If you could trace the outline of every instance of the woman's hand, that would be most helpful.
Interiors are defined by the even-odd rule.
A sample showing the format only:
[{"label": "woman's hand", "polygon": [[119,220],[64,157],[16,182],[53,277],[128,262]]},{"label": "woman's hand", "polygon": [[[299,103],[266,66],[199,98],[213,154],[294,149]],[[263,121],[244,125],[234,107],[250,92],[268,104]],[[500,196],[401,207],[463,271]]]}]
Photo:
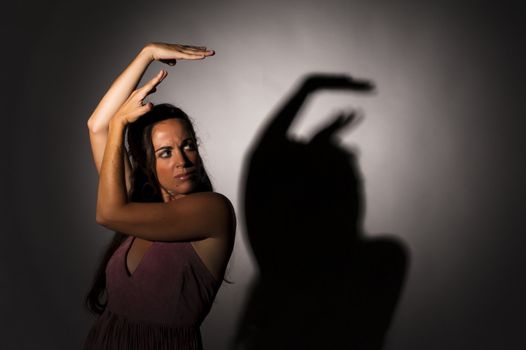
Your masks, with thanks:
[{"label": "woman's hand", "polygon": [[144,100],[147,96],[155,92],[157,85],[161,83],[163,79],[167,76],[167,72],[165,70],[161,70],[156,76],[140,88],[133,91],[125,102],[121,106],[115,114],[111,122],[116,122],[125,125],[134,122],[141,116],[152,110],[153,104],[149,102],[145,103]]},{"label": "woman's hand", "polygon": [[176,60],[183,59],[192,60],[203,59],[216,53],[212,50],[208,50],[204,47],[163,43],[151,43],[144,48],[144,52],[148,54],[151,60],[157,60],[172,66],[176,64]]}]

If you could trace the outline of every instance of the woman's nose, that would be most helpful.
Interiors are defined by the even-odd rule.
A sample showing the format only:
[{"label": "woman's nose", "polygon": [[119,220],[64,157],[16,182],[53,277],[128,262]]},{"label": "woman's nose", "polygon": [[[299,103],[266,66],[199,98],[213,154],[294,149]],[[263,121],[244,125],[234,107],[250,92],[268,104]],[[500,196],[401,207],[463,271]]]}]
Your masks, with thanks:
[{"label": "woman's nose", "polygon": [[186,165],[187,160],[183,153],[184,152],[176,152],[175,163],[177,168],[182,167],[184,167],[185,163]]}]

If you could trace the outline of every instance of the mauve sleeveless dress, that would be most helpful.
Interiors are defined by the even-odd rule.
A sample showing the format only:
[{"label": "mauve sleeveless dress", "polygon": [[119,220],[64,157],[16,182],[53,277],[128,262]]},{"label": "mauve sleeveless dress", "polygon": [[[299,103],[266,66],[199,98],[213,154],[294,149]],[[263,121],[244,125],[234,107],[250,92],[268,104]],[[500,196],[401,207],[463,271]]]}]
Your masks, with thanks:
[{"label": "mauve sleeveless dress", "polygon": [[220,284],[203,263],[190,242],[153,242],[145,253],[135,271],[130,275],[126,266],[126,257],[134,238],[130,235],[113,254],[106,268],[106,275],[108,295],[108,305],[103,313],[94,324],[87,337],[84,349],[157,349],[162,350],[167,349],[196,350],[203,349],[199,327],[210,310]]}]

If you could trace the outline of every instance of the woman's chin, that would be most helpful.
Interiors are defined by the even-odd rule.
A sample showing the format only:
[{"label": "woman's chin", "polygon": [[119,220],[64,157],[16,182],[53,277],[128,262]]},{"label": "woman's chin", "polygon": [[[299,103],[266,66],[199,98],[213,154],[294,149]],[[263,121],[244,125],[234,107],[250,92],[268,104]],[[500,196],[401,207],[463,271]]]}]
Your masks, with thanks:
[{"label": "woman's chin", "polygon": [[181,183],[171,189],[168,189],[168,192],[172,194],[174,196],[182,195],[186,195],[191,193],[194,192],[197,187],[197,182],[189,180]]}]

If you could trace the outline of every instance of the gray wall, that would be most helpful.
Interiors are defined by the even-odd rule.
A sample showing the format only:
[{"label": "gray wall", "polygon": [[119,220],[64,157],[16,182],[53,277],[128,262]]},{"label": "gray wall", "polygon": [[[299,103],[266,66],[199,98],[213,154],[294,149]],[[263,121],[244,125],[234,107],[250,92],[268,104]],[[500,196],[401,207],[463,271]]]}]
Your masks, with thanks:
[{"label": "gray wall", "polygon": [[[184,108],[196,121],[208,167],[218,191],[228,196],[239,210],[244,155],[261,125],[303,75],[312,72],[345,73],[375,81],[377,92],[369,97],[344,93],[319,93],[294,125],[291,136],[305,139],[335,111],[359,106],[366,117],[355,130],[341,135],[344,146],[357,148],[367,197],[365,228],[371,237],[378,232],[389,232],[404,241],[411,251],[411,262],[406,283],[387,341],[386,349],[467,349],[524,348],[526,293],[523,220],[525,191],[524,140],[524,13],[517,0],[492,4],[434,1],[283,1],[107,2],[38,2],[19,4],[14,12],[3,13],[6,32],[4,99],[2,147],[7,164],[3,167],[1,271],[2,341],[5,349],[79,349],[93,319],[81,306],[99,255],[111,234],[94,223],[97,175],[91,160],[86,121],[107,87],[145,42],[158,41],[209,45],[218,55],[203,62],[182,62],[172,69],[153,100],[173,102]],[[229,349],[250,280],[258,273],[243,237],[243,216],[239,215],[238,236],[228,276],[235,284],[224,286],[202,330],[206,347],[211,350]],[[152,76],[161,65],[154,65],[146,76]]]}]

